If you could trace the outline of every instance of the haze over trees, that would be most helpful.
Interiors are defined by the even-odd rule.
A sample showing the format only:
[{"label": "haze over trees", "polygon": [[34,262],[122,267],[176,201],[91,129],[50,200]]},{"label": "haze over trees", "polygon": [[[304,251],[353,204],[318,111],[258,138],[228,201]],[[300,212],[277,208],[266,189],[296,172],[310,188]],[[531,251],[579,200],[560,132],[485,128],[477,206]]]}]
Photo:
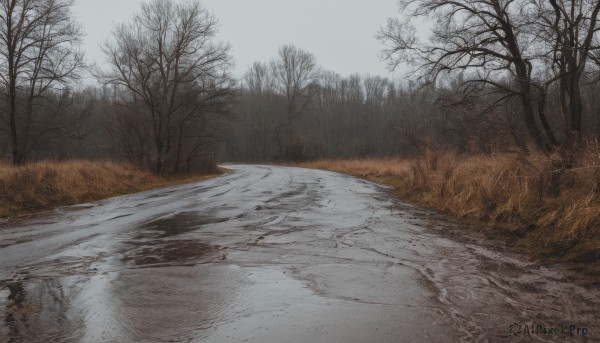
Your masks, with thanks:
[{"label": "haze over trees", "polygon": [[233,138],[227,146],[227,155],[230,159],[246,161],[299,160],[330,157],[385,156],[414,153],[423,146],[422,132],[434,117],[433,102],[425,98],[431,92],[426,89],[415,89],[405,85],[399,85],[379,76],[364,76],[355,75],[345,78],[331,71],[323,71],[310,84],[296,101],[302,105],[290,115],[290,97],[290,93],[277,79],[271,63],[257,62],[248,71],[242,80],[240,101],[236,107],[237,118]]}]

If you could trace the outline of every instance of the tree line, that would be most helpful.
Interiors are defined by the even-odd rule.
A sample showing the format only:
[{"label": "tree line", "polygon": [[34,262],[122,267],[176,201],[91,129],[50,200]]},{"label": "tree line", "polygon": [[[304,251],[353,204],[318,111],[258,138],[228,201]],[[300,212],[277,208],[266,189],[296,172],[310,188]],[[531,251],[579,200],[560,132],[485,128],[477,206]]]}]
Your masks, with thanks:
[{"label": "tree line", "polygon": [[[251,161],[298,160],[325,158],[340,158],[374,156],[393,156],[401,154],[414,153],[426,143],[421,131],[430,129],[437,112],[432,99],[433,91],[395,82],[383,77],[354,75],[343,77],[331,71],[323,71],[319,68],[313,55],[296,47],[287,45],[280,48],[278,57],[269,62],[255,62],[242,78],[240,96],[234,111],[236,118],[233,137],[227,144],[226,155],[229,160]],[[303,63],[299,60],[312,62]]]},{"label": "tree line", "polygon": [[[381,56],[393,70],[402,64],[412,66],[411,72],[400,80],[368,75],[341,76],[321,68],[314,54],[293,45],[282,45],[271,61],[256,61],[239,80],[232,75],[233,62],[229,45],[217,41],[217,19],[198,2],[151,1],[142,5],[139,13],[129,22],[116,26],[102,48],[108,62],[102,67],[85,66],[81,47],[82,31],[71,13],[72,0],[0,0],[0,72],[1,90],[0,155],[16,164],[39,159],[92,158],[122,159],[159,173],[182,173],[214,167],[217,157],[231,161],[262,161],[379,156],[410,156],[426,154],[435,149],[451,149],[459,152],[540,151],[552,157],[558,171],[566,169],[584,140],[600,139],[600,103],[596,99],[600,86],[600,42],[598,38],[600,3],[590,0],[456,0],[399,0],[401,18],[390,18],[376,35],[383,45]],[[75,86],[82,73],[90,70],[99,84],[83,88]],[[431,36],[424,40],[415,21],[426,19],[431,22]]]},{"label": "tree line", "polygon": [[[392,81],[370,76],[341,78],[330,72],[321,72],[310,86],[305,87],[303,95],[313,98],[303,108],[303,118],[282,123],[281,116],[269,119],[269,110],[281,114],[290,97],[277,74],[276,65],[287,59],[285,47],[277,58],[269,64],[255,64],[244,77],[242,89],[242,104],[239,111],[246,122],[238,125],[239,141],[229,152],[243,159],[291,159],[422,153],[432,149],[485,152],[508,151],[528,152],[533,148],[551,156],[558,172],[568,168],[582,141],[600,138],[600,108],[596,97],[599,83],[600,49],[600,2],[591,0],[463,0],[453,1],[431,0],[400,0],[401,18],[390,18],[376,35],[383,45],[381,55],[392,70],[401,65],[413,66],[403,81]],[[423,20],[429,20],[432,32],[427,39],[416,29]],[[266,146],[280,146],[282,136],[287,140],[285,147],[267,152]],[[291,74],[301,74],[302,70],[292,68]],[[280,127],[293,127],[282,133]]]}]

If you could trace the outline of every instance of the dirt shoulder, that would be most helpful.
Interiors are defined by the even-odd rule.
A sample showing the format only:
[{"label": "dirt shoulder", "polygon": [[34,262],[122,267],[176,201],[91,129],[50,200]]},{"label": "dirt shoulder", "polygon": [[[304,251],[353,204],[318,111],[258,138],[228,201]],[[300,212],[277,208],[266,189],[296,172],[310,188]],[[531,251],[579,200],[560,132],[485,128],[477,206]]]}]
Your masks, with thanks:
[{"label": "dirt shoulder", "polygon": [[226,169],[220,168],[212,173],[200,175],[165,177],[141,170],[124,163],[89,161],[67,161],[63,162],[39,162],[17,167],[12,165],[0,164],[0,218],[5,218],[46,211],[57,207],[95,201],[116,196],[180,184],[202,181],[226,173]]},{"label": "dirt shoulder", "polygon": [[548,263],[567,263],[570,269],[589,275],[600,275],[600,154],[595,150],[576,158],[577,164],[561,175],[561,191],[559,196],[549,195],[547,190],[552,171],[551,163],[541,156],[501,155],[490,156],[482,155],[459,156],[448,153],[435,154],[427,158],[411,160],[378,158],[347,160],[324,160],[300,163],[294,166],[329,170],[348,174],[393,187],[395,195],[403,199],[457,218],[471,228],[491,237],[505,241],[509,249],[527,255],[533,260]]}]

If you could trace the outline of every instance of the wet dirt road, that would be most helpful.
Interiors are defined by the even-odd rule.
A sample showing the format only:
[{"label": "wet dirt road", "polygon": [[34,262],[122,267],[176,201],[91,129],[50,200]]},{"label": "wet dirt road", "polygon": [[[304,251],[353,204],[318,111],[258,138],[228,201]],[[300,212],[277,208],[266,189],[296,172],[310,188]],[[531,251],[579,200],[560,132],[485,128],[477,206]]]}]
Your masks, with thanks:
[{"label": "wet dirt road", "polygon": [[[233,166],[234,173],[201,183],[145,192],[80,206],[62,208],[50,214],[0,224],[0,330],[0,342],[314,342],[599,341],[600,334],[600,293],[569,282],[560,270],[540,267],[460,234],[451,236],[452,226],[435,214],[392,200],[385,188],[349,176],[317,170],[260,166]],[[580,329],[579,334],[565,335],[561,332],[522,334],[533,325]],[[521,326],[521,333],[513,336],[508,329],[513,322]]]}]

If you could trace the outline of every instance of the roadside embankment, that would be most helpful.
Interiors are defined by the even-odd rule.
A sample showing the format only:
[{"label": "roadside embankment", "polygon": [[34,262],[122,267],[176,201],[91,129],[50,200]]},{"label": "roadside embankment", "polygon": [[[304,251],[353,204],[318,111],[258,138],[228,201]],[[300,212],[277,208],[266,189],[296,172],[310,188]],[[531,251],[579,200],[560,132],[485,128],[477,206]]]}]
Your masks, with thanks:
[{"label": "roadside embankment", "polygon": [[0,217],[8,217],[48,210],[56,207],[88,202],[125,194],[190,182],[198,181],[222,174],[224,170],[218,170],[208,175],[202,175],[171,177],[158,176],[150,172],[144,171],[125,163],[97,161],[67,161],[63,162],[45,162],[33,163],[22,166],[16,166],[5,164],[0,164]]},{"label": "roadside embankment", "polygon": [[[510,247],[528,254],[534,258],[554,262],[568,262],[591,272],[600,272],[600,147],[596,144],[591,144],[574,157],[572,166],[557,174],[557,167],[551,158],[540,153],[524,154],[461,155],[447,152],[431,153],[421,159],[377,158],[346,160],[322,160],[302,163],[298,166],[342,172],[391,186],[399,197],[431,209],[455,216],[490,235],[504,238]],[[560,182],[559,195],[555,188],[558,176]]]}]

